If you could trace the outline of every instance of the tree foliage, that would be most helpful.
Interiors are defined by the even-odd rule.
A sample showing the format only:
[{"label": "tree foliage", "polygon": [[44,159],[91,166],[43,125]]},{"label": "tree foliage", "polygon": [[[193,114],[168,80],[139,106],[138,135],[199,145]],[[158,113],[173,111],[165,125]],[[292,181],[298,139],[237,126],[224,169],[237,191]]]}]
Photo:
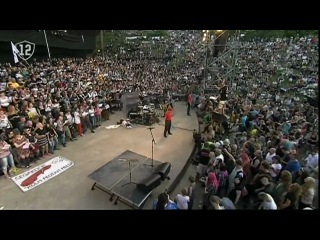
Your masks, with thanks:
[{"label": "tree foliage", "polygon": [[108,31],[102,30],[103,32],[103,47],[101,44],[101,33],[97,36],[96,43],[96,45],[97,49],[101,49],[102,47],[105,49],[112,50],[112,51],[124,46],[126,37],[131,36],[146,36],[148,40],[149,39],[153,37],[164,37],[168,35],[167,30],[135,30],[137,31],[129,30],[106,30]]},{"label": "tree foliage", "polygon": [[264,39],[273,38],[281,38],[309,36],[318,36],[318,30],[243,30],[243,32],[241,32],[245,35],[243,38],[244,40],[248,40],[256,38]]}]

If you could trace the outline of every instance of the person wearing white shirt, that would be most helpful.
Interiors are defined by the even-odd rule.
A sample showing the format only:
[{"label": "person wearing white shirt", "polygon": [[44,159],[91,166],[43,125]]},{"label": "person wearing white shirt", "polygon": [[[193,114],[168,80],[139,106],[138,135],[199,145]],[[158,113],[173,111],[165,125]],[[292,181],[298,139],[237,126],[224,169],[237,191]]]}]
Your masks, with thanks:
[{"label": "person wearing white shirt", "polygon": [[12,127],[11,126],[10,122],[8,118],[5,114],[3,110],[3,109],[0,108],[0,129],[4,129]]},{"label": "person wearing white shirt", "polygon": [[0,106],[4,108],[8,107],[12,101],[12,97],[10,97],[6,96],[4,91],[1,91],[0,96]]},{"label": "person wearing white shirt", "polygon": [[178,209],[181,210],[188,210],[188,206],[189,206],[190,199],[188,195],[188,191],[187,188],[183,188],[181,192],[181,194],[177,194],[177,196],[176,196],[174,201],[176,202],[177,206]]},{"label": "person wearing white shirt", "polygon": [[274,156],[273,158],[273,162],[270,168],[270,174],[272,178],[276,181],[279,174],[282,168],[281,162],[281,158],[278,156]]},{"label": "person wearing white shirt", "polygon": [[[82,120],[81,118],[83,124],[85,127],[86,128],[90,128],[90,130],[92,133],[96,133],[94,131],[94,126],[91,121],[93,120],[91,119],[90,118],[90,113],[88,111],[82,110],[80,114],[81,114],[82,118]],[[94,114],[94,110],[93,108],[93,112]]]},{"label": "person wearing white shirt", "polygon": [[79,110],[76,110],[74,113],[74,121],[76,125],[79,136],[84,136],[83,131],[83,129],[80,116]]},{"label": "person wearing white shirt", "polygon": [[273,159],[276,155],[276,149],[274,148],[270,148],[270,149],[265,158],[266,161],[270,164],[274,163],[273,162]]},{"label": "person wearing white shirt", "polygon": [[96,127],[95,111],[94,107],[95,106],[91,105],[88,111],[89,117],[90,122],[92,126],[92,128]]},{"label": "person wearing white shirt", "polygon": [[278,208],[274,200],[271,195],[263,192],[262,192],[258,194],[259,198],[263,201],[262,202],[259,207],[259,210],[277,210]]},{"label": "person wearing white shirt", "polygon": [[224,163],[224,157],[220,149],[216,149],[215,152],[215,160],[213,164],[214,166],[218,166],[220,162],[221,163]]},{"label": "person wearing white shirt", "polygon": [[319,158],[319,157],[318,153],[314,150],[311,151],[311,152],[305,160],[306,164],[306,169],[311,172],[314,169],[318,166]]},{"label": "person wearing white shirt", "polygon": [[74,118],[71,113],[70,110],[67,109],[66,111],[64,121],[65,119],[65,124],[64,128],[67,135],[70,139],[72,141],[77,140],[75,131],[74,126]]}]

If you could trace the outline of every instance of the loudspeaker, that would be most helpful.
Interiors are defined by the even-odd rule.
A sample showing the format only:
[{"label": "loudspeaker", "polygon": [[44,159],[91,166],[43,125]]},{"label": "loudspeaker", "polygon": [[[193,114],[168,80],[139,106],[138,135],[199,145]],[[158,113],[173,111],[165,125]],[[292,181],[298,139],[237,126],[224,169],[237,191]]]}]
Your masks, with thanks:
[{"label": "loudspeaker", "polygon": [[154,173],[155,174],[161,175],[160,176],[162,181],[164,181],[167,177],[168,179],[168,175],[171,169],[171,164],[167,162],[165,163],[163,163],[157,167]]},{"label": "loudspeaker", "polygon": [[137,188],[141,190],[146,193],[148,193],[161,184],[161,179],[160,175],[153,175],[145,179],[144,180],[137,184]]}]

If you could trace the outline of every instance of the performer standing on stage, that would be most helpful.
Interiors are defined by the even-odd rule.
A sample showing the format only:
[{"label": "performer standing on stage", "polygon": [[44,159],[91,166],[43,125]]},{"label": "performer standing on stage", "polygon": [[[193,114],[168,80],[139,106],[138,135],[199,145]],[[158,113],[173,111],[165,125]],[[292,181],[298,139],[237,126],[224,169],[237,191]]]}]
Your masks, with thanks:
[{"label": "performer standing on stage", "polygon": [[223,80],[221,84],[221,86],[219,90],[219,109],[221,114],[224,114],[225,106],[226,104],[228,99],[227,98],[227,84],[226,80]]},{"label": "performer standing on stage", "polygon": [[171,123],[173,115],[173,112],[171,106],[168,106],[167,110],[165,114],[165,124],[164,133],[164,137],[167,137],[167,134],[172,135],[171,130]]},{"label": "performer standing on stage", "polygon": [[190,113],[190,109],[192,102],[192,94],[190,91],[187,97],[187,115],[190,116],[191,116]]}]

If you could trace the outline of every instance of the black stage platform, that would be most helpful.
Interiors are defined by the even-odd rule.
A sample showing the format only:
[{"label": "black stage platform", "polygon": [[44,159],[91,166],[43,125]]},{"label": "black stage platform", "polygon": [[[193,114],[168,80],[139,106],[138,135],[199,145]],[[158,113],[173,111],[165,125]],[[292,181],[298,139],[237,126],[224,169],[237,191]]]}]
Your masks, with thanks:
[{"label": "black stage platform", "polygon": [[[161,167],[163,170],[164,163],[155,160],[153,160],[153,168],[152,165],[152,160],[146,157],[128,150],[123,153],[89,175],[88,177],[95,181],[91,189],[94,190],[96,187],[111,195],[110,200],[112,202],[115,196],[116,199],[114,203],[115,204],[120,201],[135,209],[142,209],[145,202],[152,192],[153,188],[157,187],[157,184],[145,189],[139,187],[151,179],[156,177],[159,173],[161,176]],[[164,177],[162,175],[162,180],[169,179],[167,176],[170,170],[169,168]],[[172,168],[169,163],[165,163],[168,167]],[[161,181],[159,178],[155,181]],[[129,179],[131,174],[131,180]]]}]

